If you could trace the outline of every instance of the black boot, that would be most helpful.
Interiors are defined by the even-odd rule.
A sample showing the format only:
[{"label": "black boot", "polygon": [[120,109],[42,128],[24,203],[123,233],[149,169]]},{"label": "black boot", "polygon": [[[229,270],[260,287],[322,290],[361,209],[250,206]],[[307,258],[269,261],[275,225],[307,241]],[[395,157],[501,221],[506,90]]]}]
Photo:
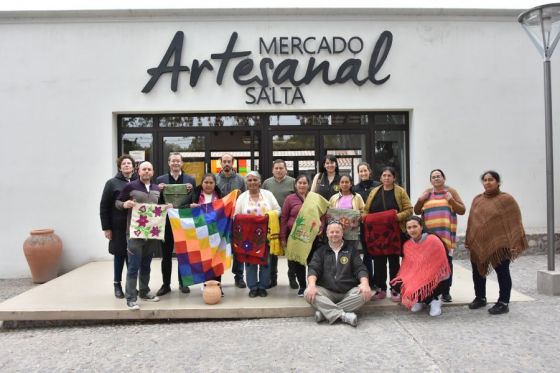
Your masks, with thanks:
[{"label": "black boot", "polygon": [[291,289],[299,289],[299,286],[297,281],[295,275],[291,276],[293,275],[289,274],[289,285]]},{"label": "black boot", "polygon": [[118,283],[114,283],[114,293],[115,297],[119,299],[123,299],[124,298],[124,294],[122,289],[121,284],[119,281]]}]

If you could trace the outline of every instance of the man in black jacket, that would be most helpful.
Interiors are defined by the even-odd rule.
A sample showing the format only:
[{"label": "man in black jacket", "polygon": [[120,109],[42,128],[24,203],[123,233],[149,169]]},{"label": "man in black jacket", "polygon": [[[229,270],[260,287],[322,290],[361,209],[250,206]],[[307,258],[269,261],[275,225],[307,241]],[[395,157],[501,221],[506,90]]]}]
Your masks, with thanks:
[{"label": "man in black jacket", "polygon": [[353,326],[357,326],[357,316],[353,311],[358,309],[371,299],[371,291],[368,279],[369,275],[358,253],[353,246],[348,245],[342,240],[343,234],[342,225],[338,222],[330,222],[327,226],[326,231],[328,243],[320,247],[314,254],[308,268],[308,286],[305,292],[305,299],[316,309],[315,320],[320,322],[326,319],[332,324],[339,319],[343,322]]},{"label": "man in black jacket", "polygon": [[[194,177],[182,172],[183,161],[180,153],[176,152],[169,153],[168,163],[170,171],[169,173],[157,177],[156,182],[162,192],[162,198],[160,198],[160,203],[163,203],[163,191],[168,184],[184,184],[187,190],[192,191],[193,187],[196,183]],[[174,241],[169,220],[167,220],[165,230],[165,240],[162,246],[162,256],[161,267],[163,283],[156,295],[163,296],[171,291],[170,285],[171,281],[172,263],[172,256],[174,248]],[[190,289],[186,286],[182,285],[180,273],[178,273],[179,289],[184,293],[189,293]],[[172,206],[177,209],[180,206]]]}]

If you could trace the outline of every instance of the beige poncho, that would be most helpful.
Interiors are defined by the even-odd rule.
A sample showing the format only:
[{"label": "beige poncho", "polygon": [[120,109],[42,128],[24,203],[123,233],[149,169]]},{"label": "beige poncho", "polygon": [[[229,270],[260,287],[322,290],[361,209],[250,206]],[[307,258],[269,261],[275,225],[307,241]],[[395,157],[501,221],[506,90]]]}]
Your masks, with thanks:
[{"label": "beige poncho", "polygon": [[511,195],[501,192],[493,194],[480,194],[473,199],[469,215],[465,244],[470,251],[471,261],[475,263],[479,272],[483,276],[487,276],[493,268],[506,259],[513,260],[519,256],[528,246],[522,222],[519,206]]}]

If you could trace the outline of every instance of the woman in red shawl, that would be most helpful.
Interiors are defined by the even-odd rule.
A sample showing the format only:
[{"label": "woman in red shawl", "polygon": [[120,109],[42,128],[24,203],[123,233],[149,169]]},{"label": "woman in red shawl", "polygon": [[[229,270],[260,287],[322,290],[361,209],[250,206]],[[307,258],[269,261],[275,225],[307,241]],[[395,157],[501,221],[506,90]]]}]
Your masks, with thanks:
[{"label": "woman in red shawl", "polygon": [[421,218],[417,216],[411,216],[406,223],[406,229],[410,239],[403,245],[403,258],[399,272],[391,284],[401,284],[401,303],[413,312],[417,312],[421,310],[424,304],[430,305],[430,316],[441,316],[441,294],[447,288],[450,275],[450,269],[446,249],[441,240],[438,236],[423,231],[424,224]]}]

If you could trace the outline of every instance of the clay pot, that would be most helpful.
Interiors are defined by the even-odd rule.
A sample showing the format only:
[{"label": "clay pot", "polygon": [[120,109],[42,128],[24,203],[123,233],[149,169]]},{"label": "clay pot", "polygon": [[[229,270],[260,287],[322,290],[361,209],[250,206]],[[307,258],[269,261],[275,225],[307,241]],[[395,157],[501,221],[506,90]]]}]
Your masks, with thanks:
[{"label": "clay pot", "polygon": [[30,231],[30,236],[25,241],[23,245],[23,250],[32,274],[32,281],[35,283],[44,283],[52,279],[57,277],[58,273],[62,248],[62,240],[55,234],[53,229],[38,229]]},{"label": "clay pot", "polygon": [[221,299],[221,291],[220,282],[214,280],[210,280],[205,282],[204,281],[203,296],[204,301],[206,304],[213,305],[219,303]]}]

